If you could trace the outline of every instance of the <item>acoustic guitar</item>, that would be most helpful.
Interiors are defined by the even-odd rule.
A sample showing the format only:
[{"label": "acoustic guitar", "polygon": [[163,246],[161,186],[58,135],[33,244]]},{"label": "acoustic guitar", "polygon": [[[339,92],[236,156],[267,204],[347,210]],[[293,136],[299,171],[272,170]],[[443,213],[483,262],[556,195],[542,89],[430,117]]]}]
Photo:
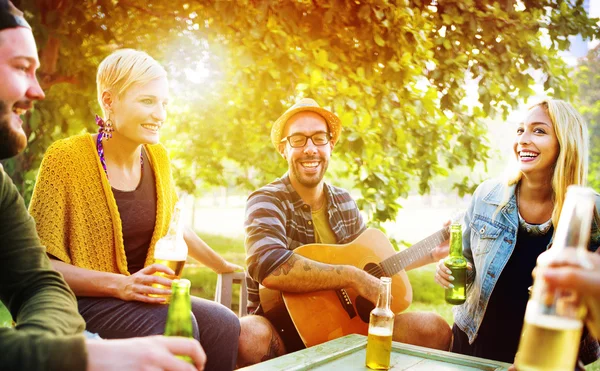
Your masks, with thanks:
[{"label": "acoustic guitar", "polygon": [[[267,318],[274,322],[276,316],[289,315],[296,330],[307,348],[352,333],[367,335],[370,312],[374,307],[373,303],[360,296],[354,289],[329,290],[301,293],[282,292],[265,288],[261,286],[259,292],[262,307]],[[319,262],[337,265],[352,265],[366,271],[376,277],[388,276],[392,278],[392,298],[391,308],[394,313],[400,313],[408,307],[412,300],[412,289],[404,268],[414,262],[427,255],[438,245],[449,238],[449,229],[445,227],[407,249],[397,253],[387,238],[381,231],[372,228],[368,229],[352,242],[342,245],[314,244],[304,245],[294,249],[294,253]]]}]

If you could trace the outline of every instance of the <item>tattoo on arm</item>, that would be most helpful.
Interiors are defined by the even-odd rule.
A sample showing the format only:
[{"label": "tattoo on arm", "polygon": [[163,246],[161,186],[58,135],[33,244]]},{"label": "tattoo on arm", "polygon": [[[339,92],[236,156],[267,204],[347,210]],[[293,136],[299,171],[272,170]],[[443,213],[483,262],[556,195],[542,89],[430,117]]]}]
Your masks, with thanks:
[{"label": "tattoo on arm", "polygon": [[[304,259],[302,267],[305,272],[312,271],[314,268],[318,271],[324,271],[328,272],[333,271],[341,275],[343,273],[344,267],[341,265],[325,265],[320,263],[314,264],[311,260]],[[288,275],[293,268],[296,263],[301,260],[300,257],[294,254],[284,263],[273,271],[271,275],[275,276]]]},{"label": "tattoo on arm", "polygon": [[331,266],[327,265],[321,268],[322,271],[334,271],[339,274],[341,275],[344,269],[345,268],[341,265],[333,265]]},{"label": "tattoo on arm", "polygon": [[272,335],[267,353],[261,358],[261,362],[263,362],[274,358],[283,354],[280,350],[280,346],[279,342],[277,338],[277,333],[273,328],[272,331]]},{"label": "tattoo on arm", "polygon": [[294,254],[284,263],[273,271],[272,273],[274,276],[287,275],[291,270],[295,264],[299,259],[299,257],[298,256]]},{"label": "tattoo on arm", "polygon": [[308,271],[312,270],[312,268],[309,261],[305,260],[304,263],[304,271]]}]

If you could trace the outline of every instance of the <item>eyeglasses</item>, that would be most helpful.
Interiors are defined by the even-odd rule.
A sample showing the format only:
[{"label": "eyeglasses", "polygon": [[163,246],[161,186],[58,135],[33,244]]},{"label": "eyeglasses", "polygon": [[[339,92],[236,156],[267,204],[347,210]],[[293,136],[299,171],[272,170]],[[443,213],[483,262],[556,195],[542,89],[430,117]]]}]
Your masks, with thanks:
[{"label": "eyeglasses", "polygon": [[329,143],[331,138],[331,134],[326,132],[319,132],[309,136],[301,134],[294,134],[281,139],[281,144],[287,140],[292,148],[299,148],[304,147],[307,143],[308,139],[310,138],[312,142],[315,146],[321,146]]}]

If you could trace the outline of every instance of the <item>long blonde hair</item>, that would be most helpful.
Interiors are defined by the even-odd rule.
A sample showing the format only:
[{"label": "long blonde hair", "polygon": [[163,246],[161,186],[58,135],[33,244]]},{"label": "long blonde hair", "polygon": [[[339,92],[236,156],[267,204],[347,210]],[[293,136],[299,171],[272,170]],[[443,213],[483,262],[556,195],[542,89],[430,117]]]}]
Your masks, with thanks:
[{"label": "long blonde hair", "polygon": [[135,84],[142,84],[147,83],[155,79],[168,76],[165,69],[153,58],[144,52],[132,49],[119,49],[105,58],[99,65],[96,79],[97,85],[97,97],[106,118],[107,113],[102,101],[102,95],[106,90],[119,97],[123,95],[129,87]]},{"label": "long blonde hair", "polygon": [[[565,199],[567,187],[571,185],[586,185],[587,181],[588,166],[589,136],[587,124],[583,118],[570,103],[560,100],[547,98],[532,106],[530,110],[540,106],[549,117],[553,125],[559,144],[559,154],[554,167],[552,182],[554,208],[552,214],[552,223],[556,228]],[[522,172],[516,168],[508,178],[507,184],[510,186],[518,183],[522,177]],[[501,209],[508,201],[510,195],[507,193],[497,211]]]}]

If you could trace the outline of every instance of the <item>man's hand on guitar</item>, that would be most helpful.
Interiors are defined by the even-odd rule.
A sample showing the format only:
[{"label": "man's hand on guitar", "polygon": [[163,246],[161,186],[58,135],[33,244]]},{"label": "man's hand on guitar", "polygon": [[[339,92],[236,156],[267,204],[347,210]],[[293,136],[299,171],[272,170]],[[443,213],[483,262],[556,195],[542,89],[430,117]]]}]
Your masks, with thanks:
[{"label": "man's hand on guitar", "polygon": [[[444,265],[444,259],[440,259],[436,267],[435,280],[439,285],[446,289],[449,288],[454,287],[452,283],[454,279],[451,270]],[[473,268],[471,263],[469,261],[467,264],[467,270],[472,271]]]},{"label": "man's hand on guitar", "polygon": [[377,305],[379,295],[380,281],[379,279],[363,271],[359,271],[362,273],[362,279],[354,280],[354,286],[353,288],[357,291],[359,295],[369,300],[375,305]]}]

